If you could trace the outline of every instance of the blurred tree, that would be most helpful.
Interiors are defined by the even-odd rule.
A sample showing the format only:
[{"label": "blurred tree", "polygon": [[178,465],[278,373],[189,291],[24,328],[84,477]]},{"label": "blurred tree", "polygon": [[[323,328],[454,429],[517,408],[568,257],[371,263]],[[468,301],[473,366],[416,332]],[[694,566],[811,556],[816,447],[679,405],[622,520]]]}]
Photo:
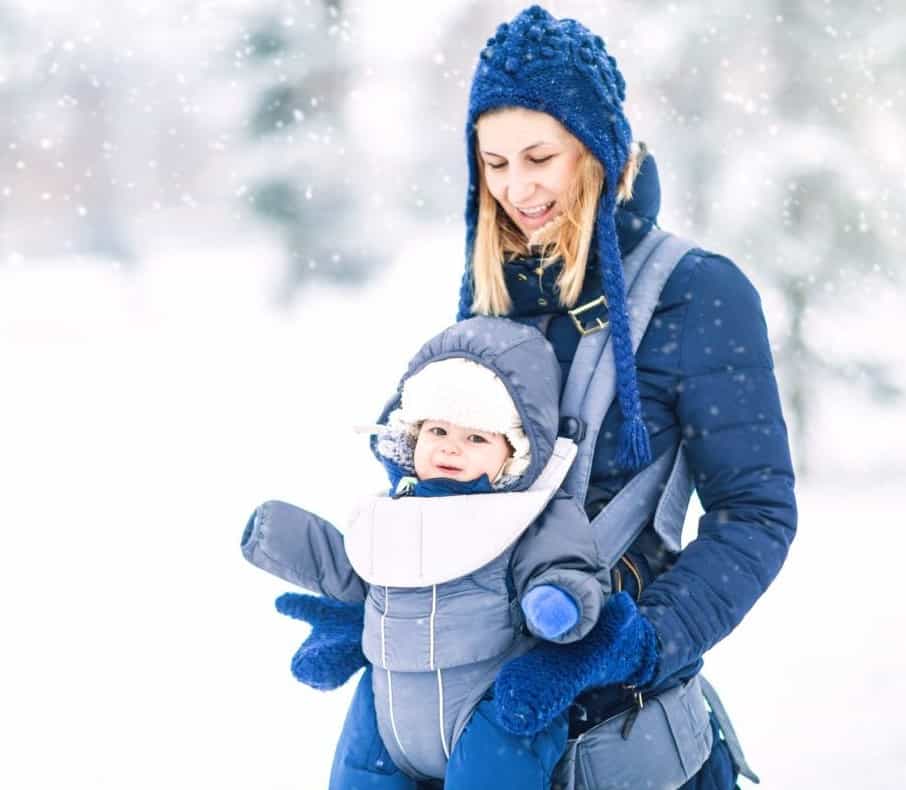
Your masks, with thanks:
[{"label": "blurred tree", "polygon": [[123,97],[129,82],[129,69],[107,46],[81,47],[64,19],[55,26],[0,5],[0,51],[9,61],[0,63],[0,142],[5,150],[14,151],[17,161],[4,186],[8,195],[15,194],[14,216],[16,240],[30,256],[82,254],[104,257],[129,265],[135,258],[128,232],[121,163],[116,161],[118,132],[124,116]]},{"label": "blurred tree", "polygon": [[425,142],[416,152],[415,171],[419,180],[426,180],[431,188],[422,190],[425,204],[430,213],[443,216],[446,220],[461,222],[465,206],[467,173],[466,168],[465,129],[469,89],[481,49],[507,15],[498,4],[471,1],[458,3],[436,45],[428,48],[419,55],[413,69],[422,77],[417,85],[418,95],[413,101],[423,110],[415,120],[419,127],[414,137]]},{"label": "blurred tree", "polygon": [[248,198],[258,216],[272,225],[281,235],[290,267],[281,295],[288,299],[299,285],[316,278],[349,283],[360,283],[381,261],[381,250],[368,247],[365,234],[358,231],[358,218],[366,210],[367,186],[362,177],[368,170],[366,153],[355,150],[345,122],[345,105],[354,77],[355,63],[350,20],[340,0],[325,0],[311,3],[282,3],[258,12],[242,43],[241,52],[255,85],[247,131],[263,156],[256,165]]},{"label": "blurred tree", "polygon": [[[52,83],[58,114],[66,131],[61,147],[63,157],[71,171],[72,186],[80,208],[75,234],[74,251],[110,259],[128,267],[136,265],[136,255],[129,232],[129,208],[124,181],[128,180],[129,165],[118,149],[125,141],[120,131],[128,110],[124,97],[129,87],[130,63],[116,63],[111,51],[98,50],[80,53],[77,64],[70,58],[60,58],[65,65],[65,72]],[[55,95],[60,89],[66,100],[61,102]],[[59,53],[50,53],[51,57],[60,57]]]},{"label": "blurred tree", "polygon": [[[841,313],[858,309],[864,279],[876,276],[878,288],[901,278],[903,257],[902,208],[892,196],[902,195],[903,159],[889,144],[906,136],[906,116],[894,109],[902,100],[901,78],[906,68],[906,22],[890,5],[874,4],[857,12],[812,0],[775,0],[756,6],[741,2],[722,3],[704,13],[674,8],[671,28],[675,33],[648,68],[650,85],[663,107],[663,126],[673,153],[668,166],[689,189],[684,198],[689,234],[740,260],[755,279],[776,289],[785,307],[785,330],[775,352],[785,395],[788,401],[800,472],[806,472],[810,416],[823,383],[836,380],[860,386],[877,402],[900,396],[891,367],[881,362],[875,338],[856,356],[838,357],[823,335],[810,331],[812,317],[831,311]],[[640,27],[663,21],[665,10],[662,6],[638,19]]]}]

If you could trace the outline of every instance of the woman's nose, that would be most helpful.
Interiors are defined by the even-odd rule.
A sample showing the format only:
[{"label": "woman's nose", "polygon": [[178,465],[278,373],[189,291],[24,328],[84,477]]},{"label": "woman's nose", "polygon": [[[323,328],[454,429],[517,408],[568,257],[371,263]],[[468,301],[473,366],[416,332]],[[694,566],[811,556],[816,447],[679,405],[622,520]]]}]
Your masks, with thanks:
[{"label": "woman's nose", "polygon": [[524,205],[533,194],[536,187],[534,181],[529,178],[517,175],[512,178],[508,185],[508,195],[510,202],[516,205]]}]

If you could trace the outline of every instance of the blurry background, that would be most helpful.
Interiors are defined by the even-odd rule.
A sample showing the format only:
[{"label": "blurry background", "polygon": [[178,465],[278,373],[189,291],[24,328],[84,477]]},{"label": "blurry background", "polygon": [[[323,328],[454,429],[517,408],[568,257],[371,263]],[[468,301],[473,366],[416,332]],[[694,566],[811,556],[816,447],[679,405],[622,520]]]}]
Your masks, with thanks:
[{"label": "blurry background", "polygon": [[[0,0],[0,488],[6,525],[0,559],[0,614],[6,647],[0,658],[0,785],[13,788],[323,787],[351,687],[328,695],[296,685],[287,668],[305,628],[275,615],[270,600],[286,586],[243,564],[237,545],[247,515],[263,499],[283,497],[342,523],[354,493],[381,487],[382,473],[350,425],[373,420],[417,346],[453,319],[462,264],[465,161],[463,124],[470,76],[483,42],[524,4],[451,0],[439,3],[233,0],[83,2],[68,8],[48,0]],[[895,579],[900,564],[906,471],[903,332],[906,99],[906,16],[897,2],[780,1],[667,2],[548,2],[557,16],[575,16],[604,38],[627,79],[629,120],[657,158],[662,180],[661,226],[735,259],[762,292],[800,478],[801,530],[783,574],[735,634],[712,651],[707,662],[765,787],[900,787],[906,779],[902,667],[906,653]]]}]

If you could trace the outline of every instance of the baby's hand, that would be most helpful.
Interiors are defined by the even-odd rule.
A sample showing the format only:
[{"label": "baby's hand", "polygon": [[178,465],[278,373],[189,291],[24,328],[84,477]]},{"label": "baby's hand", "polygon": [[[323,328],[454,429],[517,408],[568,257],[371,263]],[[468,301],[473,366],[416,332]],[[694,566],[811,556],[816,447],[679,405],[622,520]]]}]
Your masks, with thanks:
[{"label": "baby's hand", "polygon": [[550,640],[561,636],[574,627],[579,619],[579,609],[572,597],[562,589],[554,585],[542,584],[530,589],[522,599],[521,606],[526,618],[526,623],[530,631],[536,636]]}]

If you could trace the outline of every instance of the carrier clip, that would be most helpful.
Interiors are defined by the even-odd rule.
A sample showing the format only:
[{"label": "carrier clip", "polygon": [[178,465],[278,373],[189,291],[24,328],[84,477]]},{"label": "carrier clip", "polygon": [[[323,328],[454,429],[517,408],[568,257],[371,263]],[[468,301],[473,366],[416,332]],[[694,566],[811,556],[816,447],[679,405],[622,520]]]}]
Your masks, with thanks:
[{"label": "carrier clip", "polygon": [[643,694],[639,691],[635,691],[633,696],[635,705],[629,713],[625,722],[621,730],[621,736],[623,740],[628,740],[629,736],[639,714],[644,706]]}]

